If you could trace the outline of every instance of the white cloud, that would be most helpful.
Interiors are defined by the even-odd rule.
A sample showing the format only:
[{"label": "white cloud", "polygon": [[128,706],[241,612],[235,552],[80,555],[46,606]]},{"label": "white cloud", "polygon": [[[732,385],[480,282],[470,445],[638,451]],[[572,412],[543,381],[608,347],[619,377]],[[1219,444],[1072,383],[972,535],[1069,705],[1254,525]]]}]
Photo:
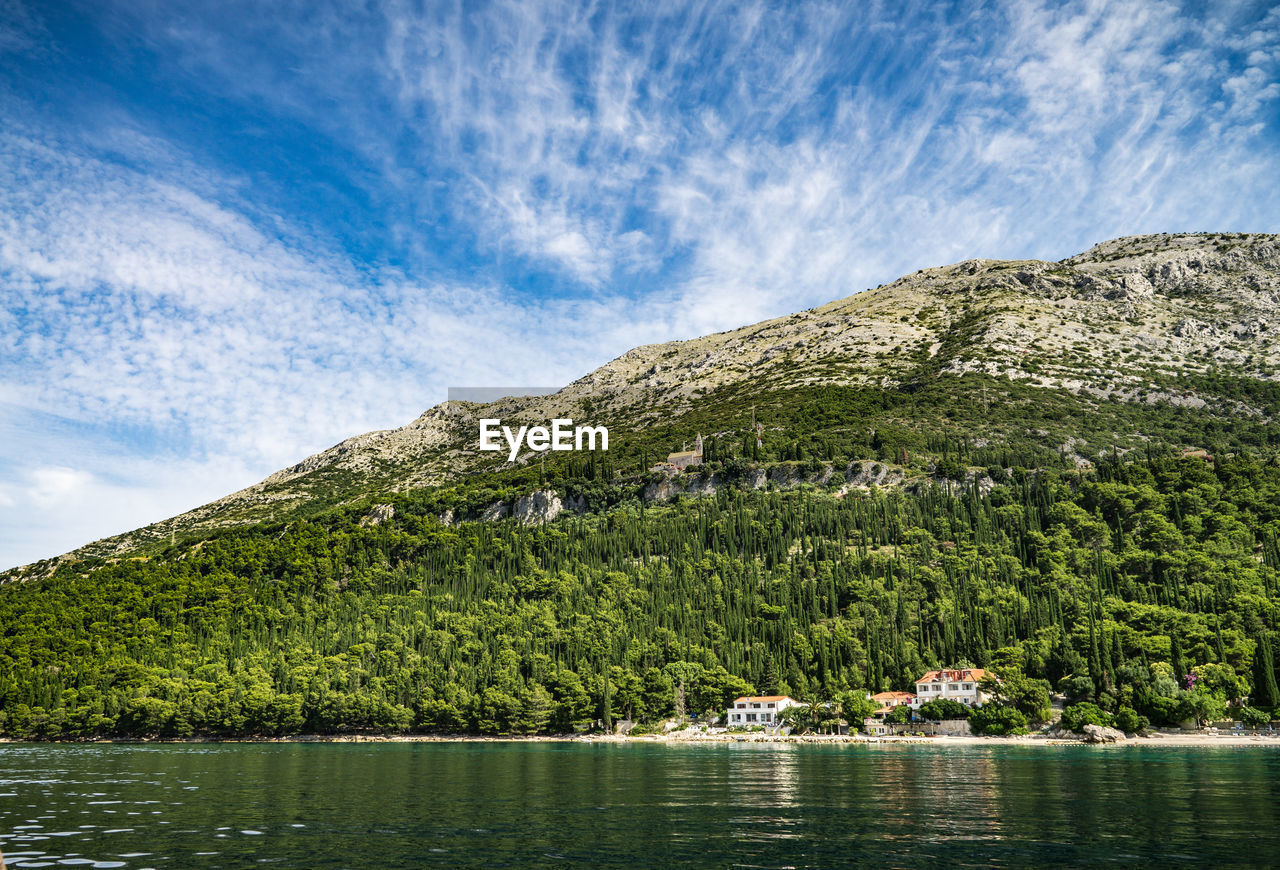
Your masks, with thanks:
[{"label": "white cloud", "polygon": [[[52,415],[80,426],[130,430],[85,466],[69,467],[67,458],[84,454],[93,436],[64,437],[47,444],[38,420],[5,442],[11,471],[0,474],[0,524],[10,529],[0,545],[0,564],[48,556],[101,536],[130,529],[222,495],[357,432],[404,424],[444,397],[449,384],[565,384],[634,341],[657,339],[665,330],[646,326],[625,300],[518,300],[496,286],[425,283],[396,273],[362,274],[339,255],[301,251],[263,233],[246,216],[192,191],[174,188],[80,148],[51,149],[31,133],[0,133],[0,268],[7,300],[0,312],[0,396],[16,419]],[[190,171],[217,186],[201,169]]]},{"label": "white cloud", "polygon": [[84,471],[62,466],[49,466],[33,469],[30,473],[29,487],[15,499],[11,494],[10,501],[18,502],[23,494],[30,503],[39,508],[57,507],[76,497],[94,481],[92,475]]},{"label": "white cloud", "polygon": [[[1215,7],[1203,16],[1166,2],[1011,2],[957,9],[860,4],[659,3],[630,18],[622,9],[560,2],[368,7],[316,4],[305,19],[243,7],[119,5],[95,24],[155,51],[157,86],[196,87],[332,144],[352,166],[347,182],[370,195],[394,269],[359,261],[338,248],[346,227],[314,227],[311,214],[275,213],[248,176],[214,166],[198,142],[185,143],[119,105],[64,122],[4,91],[0,143],[0,398],[27,414],[55,413],[81,424],[130,431],[90,463],[78,461],[88,438],[5,448],[10,468],[45,468],[43,483],[19,470],[0,473],[0,521],[61,549],[224,493],[358,431],[401,424],[442,398],[449,384],[564,383],[636,344],[699,334],[825,302],[918,268],[975,256],[1066,256],[1110,235],[1177,229],[1280,229],[1275,117],[1280,9],[1246,22],[1248,7]],[[0,51],[49,51],[49,33],[28,13],[0,16]],[[0,545],[1,563],[31,555],[16,537]],[[551,272],[551,291],[527,294],[524,278]],[[469,251],[467,262],[436,268],[450,244]],[[455,229],[440,237],[419,224],[438,218]]]},{"label": "white cloud", "polygon": [[109,476],[64,466],[44,466],[16,475],[0,487],[0,565],[8,567],[58,555],[90,541],[150,524],[225,495],[228,491],[258,479],[257,472],[234,460],[152,462],[115,456],[110,463],[114,474]]},{"label": "white cloud", "polygon": [[[181,28],[145,19],[136,22],[224,90],[251,95],[353,147],[410,198],[431,170],[451,173],[445,204],[466,221],[481,252],[520,258],[597,290],[653,275],[665,294],[728,281],[775,312],[801,296],[812,303],[861,288],[864,275],[880,282],[941,255],[1064,255],[1106,233],[1239,222],[1242,212],[1225,185],[1264,179],[1276,158],[1256,135],[1275,83],[1276,10],[1253,22],[1245,6],[1199,10],[1158,0],[1043,2],[1019,0],[962,9],[835,3],[650,4],[642,13],[559,1],[526,3],[387,4],[370,13],[322,3],[306,22],[250,16],[234,40],[209,37],[221,25],[187,9]],[[752,195],[796,180],[821,164],[832,188],[820,201],[795,202],[770,219],[754,199],[733,197],[721,184],[735,175]],[[782,279],[770,259],[790,250],[784,238],[817,233],[851,250],[848,256],[807,256],[798,263],[813,279]],[[280,64],[236,46],[267,39]],[[694,261],[688,275],[669,269],[688,254]],[[369,115],[379,105],[391,105],[390,120]],[[1275,197],[1252,212],[1274,215]],[[812,244],[791,253],[820,253],[827,245]],[[892,238],[889,256],[877,247]]]},{"label": "white cloud", "polygon": [[[305,257],[221,205],[78,152],[56,155],[29,139],[0,135],[0,152],[8,169],[0,184],[0,268],[6,275],[8,314],[17,332],[0,364],[9,381],[7,399],[33,409],[149,425],[163,430],[176,423],[198,431],[201,444],[240,452],[252,461],[286,462],[306,445],[317,446],[352,430],[401,422],[444,393],[444,379],[460,377],[471,367],[514,373],[539,368],[543,379],[570,380],[581,341],[560,342],[548,350],[523,325],[530,312],[488,287],[441,287],[394,277],[372,283],[336,256]],[[508,353],[489,361],[475,337],[500,332]],[[568,234],[565,245],[583,246]]]}]

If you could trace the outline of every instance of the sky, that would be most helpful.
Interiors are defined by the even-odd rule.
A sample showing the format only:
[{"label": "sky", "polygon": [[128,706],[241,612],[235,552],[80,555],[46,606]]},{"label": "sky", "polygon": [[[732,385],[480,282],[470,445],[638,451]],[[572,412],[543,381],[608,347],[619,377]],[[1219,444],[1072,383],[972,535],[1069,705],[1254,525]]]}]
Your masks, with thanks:
[{"label": "sky", "polygon": [[170,516],[233,491],[355,433],[406,424],[457,386],[565,384],[639,344],[691,337],[822,304],[927,267],[978,257],[1061,259],[1114,236],[1163,231],[1280,231],[1280,3],[1116,0],[974,2],[398,3],[0,0],[0,568],[22,564]]}]

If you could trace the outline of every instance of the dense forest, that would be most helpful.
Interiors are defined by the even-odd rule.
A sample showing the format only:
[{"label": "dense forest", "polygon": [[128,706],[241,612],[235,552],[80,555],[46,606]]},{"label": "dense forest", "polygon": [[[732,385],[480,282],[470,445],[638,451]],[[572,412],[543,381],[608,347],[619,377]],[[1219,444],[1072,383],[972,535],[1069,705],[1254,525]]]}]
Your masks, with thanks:
[{"label": "dense forest", "polygon": [[[625,718],[646,722],[716,711],[741,692],[777,692],[816,702],[909,687],[921,671],[942,666],[994,666],[1011,686],[1051,687],[1078,703],[1077,712],[1164,724],[1280,705],[1275,659],[1280,613],[1280,460],[1265,446],[1207,458],[1156,450],[1103,461],[1092,469],[1002,467],[994,453],[984,457],[995,488],[942,480],[910,490],[835,493],[815,487],[760,492],[723,486],[715,495],[658,506],[628,498],[538,527],[503,522],[440,523],[441,489],[390,496],[394,517],[372,523],[368,503],[330,508],[309,518],[230,529],[142,556],[103,564],[66,563],[46,577],[0,585],[0,735],[72,739],[100,735],[232,735],[362,731],[394,732],[561,733]],[[1007,699],[1033,721],[1042,711],[1042,690]],[[593,467],[567,483],[589,491],[598,475]]]}]

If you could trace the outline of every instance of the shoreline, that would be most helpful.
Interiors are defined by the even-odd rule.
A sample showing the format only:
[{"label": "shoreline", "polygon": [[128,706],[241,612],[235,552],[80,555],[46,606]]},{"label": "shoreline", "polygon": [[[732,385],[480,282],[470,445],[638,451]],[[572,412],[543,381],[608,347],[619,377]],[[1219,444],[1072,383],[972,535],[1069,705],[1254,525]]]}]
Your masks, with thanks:
[{"label": "shoreline", "polygon": [[755,733],[700,732],[689,734],[682,732],[636,736],[597,734],[565,735],[461,735],[405,734],[301,734],[282,736],[208,737],[167,738],[163,737],[126,737],[55,740],[22,740],[0,737],[0,745],[148,745],[354,743],[559,743],[636,745],[706,745],[723,743],[784,746],[789,745],[833,745],[878,747],[901,746],[973,747],[1018,746],[1051,747],[1078,746],[1164,746],[1189,748],[1250,746],[1280,748],[1280,731],[1273,736],[1257,734],[1175,732],[1169,731],[1137,735],[1112,743],[1100,744],[1087,742],[1081,737],[1038,735],[1006,736],[899,736],[841,735],[770,735]]}]

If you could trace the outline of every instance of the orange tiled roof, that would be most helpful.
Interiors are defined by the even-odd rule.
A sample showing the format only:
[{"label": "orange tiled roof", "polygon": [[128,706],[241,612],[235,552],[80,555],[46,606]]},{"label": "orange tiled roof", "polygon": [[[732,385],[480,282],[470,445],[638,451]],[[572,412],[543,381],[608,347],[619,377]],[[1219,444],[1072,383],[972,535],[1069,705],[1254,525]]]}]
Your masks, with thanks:
[{"label": "orange tiled roof", "polygon": [[735,699],[733,703],[750,702],[776,702],[784,700],[794,700],[787,696],[744,696]]},{"label": "orange tiled roof", "polygon": [[969,681],[976,682],[980,681],[987,673],[986,669],[974,668],[964,668],[962,669],[947,669],[928,672],[918,679],[915,683],[948,682],[965,682]]}]

